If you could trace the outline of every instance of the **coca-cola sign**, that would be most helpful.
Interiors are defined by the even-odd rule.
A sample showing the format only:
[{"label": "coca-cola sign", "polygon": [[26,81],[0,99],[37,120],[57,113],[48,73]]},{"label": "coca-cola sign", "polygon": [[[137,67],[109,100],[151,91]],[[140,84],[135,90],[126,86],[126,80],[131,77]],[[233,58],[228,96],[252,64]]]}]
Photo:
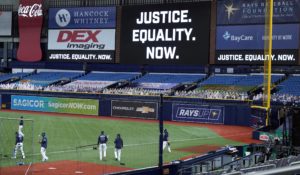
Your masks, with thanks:
[{"label": "coca-cola sign", "polygon": [[19,47],[17,53],[17,59],[20,61],[29,62],[33,62],[40,61],[42,57],[42,53],[40,41],[41,37],[41,32],[43,21],[43,19],[42,0],[20,0],[20,2],[18,12],[19,35]]},{"label": "coca-cola sign", "polygon": [[24,7],[21,3],[19,6],[18,13],[19,16],[28,17],[34,17],[43,16],[42,8],[42,4],[40,4],[34,3],[36,4],[25,6]]}]

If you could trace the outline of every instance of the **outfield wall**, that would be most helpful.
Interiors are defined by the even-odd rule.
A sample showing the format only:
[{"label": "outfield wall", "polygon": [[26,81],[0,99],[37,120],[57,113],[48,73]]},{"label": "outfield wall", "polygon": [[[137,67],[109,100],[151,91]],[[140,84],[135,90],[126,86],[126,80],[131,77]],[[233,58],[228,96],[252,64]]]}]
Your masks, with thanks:
[{"label": "outfield wall", "polygon": [[105,116],[113,116],[129,118],[154,119],[158,119],[160,113],[164,116],[164,120],[173,121],[220,124],[230,125],[251,126],[251,111],[250,104],[244,101],[224,100],[214,100],[191,98],[164,97],[163,102],[163,111],[160,111],[160,98],[156,96],[131,96],[125,95],[89,94],[61,93],[43,93],[34,91],[22,93],[18,90],[18,94],[11,92],[2,92],[0,101],[2,102],[2,109],[23,110],[28,111],[49,112],[75,114],[79,114]]}]

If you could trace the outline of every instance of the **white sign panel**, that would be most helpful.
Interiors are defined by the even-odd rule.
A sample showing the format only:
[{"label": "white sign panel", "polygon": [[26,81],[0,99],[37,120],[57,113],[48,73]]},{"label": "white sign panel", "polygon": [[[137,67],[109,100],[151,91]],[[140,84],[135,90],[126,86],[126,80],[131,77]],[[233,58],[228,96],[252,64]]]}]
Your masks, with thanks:
[{"label": "white sign panel", "polygon": [[12,12],[8,11],[4,12],[0,11],[0,36],[9,36],[11,35],[12,19]]},{"label": "white sign panel", "polygon": [[115,29],[60,29],[58,30],[49,30],[48,37],[48,50],[77,50],[92,51],[111,50],[115,50]]}]

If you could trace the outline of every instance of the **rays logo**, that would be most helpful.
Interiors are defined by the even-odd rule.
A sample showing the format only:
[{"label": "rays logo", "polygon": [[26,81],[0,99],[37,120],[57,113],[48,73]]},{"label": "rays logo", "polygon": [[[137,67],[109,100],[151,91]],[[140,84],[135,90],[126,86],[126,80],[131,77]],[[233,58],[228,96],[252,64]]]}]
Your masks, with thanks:
[{"label": "rays logo", "polygon": [[232,4],[228,4],[226,5],[225,3],[224,7],[225,5],[225,12],[226,10],[228,20],[230,20],[231,16],[234,15],[235,11],[238,11],[239,9],[240,8],[235,8],[232,2],[230,3]]},{"label": "rays logo", "polygon": [[180,107],[177,109],[176,116],[178,118],[191,118],[198,119],[215,120],[219,120],[219,119],[221,116],[221,109],[211,109],[207,108],[189,107],[190,108],[184,107]]},{"label": "rays logo", "polygon": [[223,38],[226,40],[228,40],[230,37],[231,36],[229,32],[227,31],[223,34]]}]

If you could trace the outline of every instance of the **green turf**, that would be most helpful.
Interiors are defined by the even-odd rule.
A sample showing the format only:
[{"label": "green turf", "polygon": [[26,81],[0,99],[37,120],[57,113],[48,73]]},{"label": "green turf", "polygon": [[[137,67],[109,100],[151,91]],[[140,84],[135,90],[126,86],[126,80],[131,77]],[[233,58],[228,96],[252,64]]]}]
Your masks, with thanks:
[{"label": "green turf", "polygon": [[[43,131],[47,132],[48,140],[48,146],[47,153],[49,161],[64,160],[76,160],[113,165],[120,165],[114,159],[113,141],[117,133],[120,133],[124,141],[125,146],[122,152],[122,162],[124,162],[126,167],[133,168],[139,168],[158,165],[158,138],[159,134],[158,123],[146,123],[127,121],[111,120],[103,119],[103,120],[87,118],[79,118],[47,115],[43,114],[22,114],[25,119],[34,119],[34,131],[33,135],[34,151],[33,162],[41,162],[40,147],[38,143],[38,135]],[[212,131],[206,128],[200,127],[169,125],[164,125],[169,130],[172,153],[164,152],[164,162],[168,162],[192,155],[193,153],[177,151],[176,148],[181,148],[200,145],[206,145],[210,144],[223,146],[227,144],[234,145],[244,144],[222,138]],[[92,147],[81,148],[76,150],[76,147],[89,144],[93,144],[97,142],[97,138],[101,130],[105,131],[109,136],[107,155],[107,161],[100,161],[98,150],[93,150]],[[0,112],[0,117],[20,118],[21,113],[9,112]],[[14,144],[14,136],[11,134],[5,134],[5,137],[11,137],[10,141],[0,146],[7,147],[10,151]],[[26,141],[24,147],[29,159],[30,155],[31,141]],[[25,122],[25,139],[29,137],[33,134],[28,128],[28,123]],[[12,163],[7,159],[0,162],[2,166],[8,166]],[[1,153],[6,154],[10,157],[11,153]],[[15,125],[16,129],[18,124],[16,121]]]}]

